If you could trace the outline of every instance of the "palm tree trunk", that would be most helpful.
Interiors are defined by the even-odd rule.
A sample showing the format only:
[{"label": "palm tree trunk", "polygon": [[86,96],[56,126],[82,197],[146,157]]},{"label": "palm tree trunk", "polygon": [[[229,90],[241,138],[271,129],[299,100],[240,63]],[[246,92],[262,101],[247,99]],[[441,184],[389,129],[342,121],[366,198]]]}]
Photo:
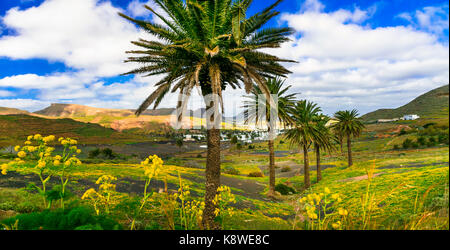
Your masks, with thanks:
[{"label": "palm tree trunk", "polygon": [[308,150],[306,145],[303,145],[304,159],[304,181],[305,189],[306,189],[310,188],[311,184],[310,183],[310,176],[309,165]]},{"label": "palm tree trunk", "polygon": [[275,163],[274,146],[274,142],[273,140],[269,140],[268,144],[269,146],[269,191],[268,195],[273,195],[275,191]]},{"label": "palm tree trunk", "polygon": [[350,135],[347,135],[347,139],[348,155],[348,165],[349,167],[353,165],[352,157],[351,144],[351,140]]},{"label": "palm tree trunk", "polygon": [[214,212],[216,207],[213,203],[213,200],[217,194],[217,190],[220,185],[220,129],[212,128],[207,131],[207,151],[206,172],[205,195],[205,208],[203,212],[202,224],[205,229],[219,229],[219,225],[214,222],[215,216]]},{"label": "palm tree trunk", "polygon": [[315,145],[316,156],[316,160],[317,176],[317,181],[318,183],[321,179],[322,180],[321,168],[320,161],[320,147],[319,149],[318,145]]}]

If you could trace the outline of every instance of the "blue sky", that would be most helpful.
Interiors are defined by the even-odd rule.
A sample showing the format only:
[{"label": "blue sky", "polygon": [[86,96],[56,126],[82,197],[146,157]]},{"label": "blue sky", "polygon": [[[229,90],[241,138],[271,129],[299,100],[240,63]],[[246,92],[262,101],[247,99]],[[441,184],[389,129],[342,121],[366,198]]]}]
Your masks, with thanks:
[{"label": "blue sky", "polygon": [[[268,25],[277,26],[291,26],[297,31],[290,42],[272,52],[300,62],[294,65],[285,65],[293,72],[286,81],[293,86],[293,91],[302,92],[299,97],[316,101],[329,115],[340,109],[358,108],[363,113],[380,108],[392,108],[406,103],[416,96],[436,87],[448,84],[449,73],[448,54],[448,2],[435,0],[419,1],[398,0],[386,1],[328,1],[308,0],[302,1],[286,0],[276,8],[282,13]],[[0,2],[0,106],[14,107],[34,111],[55,102],[84,104],[98,107],[117,108],[135,108],[153,90],[153,85],[160,77],[144,78],[137,76],[118,76],[134,66],[121,63],[125,57],[124,51],[132,48],[129,41],[142,37],[153,39],[117,15],[118,10],[139,18],[159,21],[141,8],[144,3],[152,5],[152,1],[98,0],[7,0]],[[225,100],[237,106],[243,91],[228,91]],[[250,9],[250,14],[262,9],[269,1],[254,1]],[[160,107],[174,107],[173,100],[169,97]],[[190,105],[194,107],[199,103],[195,96]]]}]

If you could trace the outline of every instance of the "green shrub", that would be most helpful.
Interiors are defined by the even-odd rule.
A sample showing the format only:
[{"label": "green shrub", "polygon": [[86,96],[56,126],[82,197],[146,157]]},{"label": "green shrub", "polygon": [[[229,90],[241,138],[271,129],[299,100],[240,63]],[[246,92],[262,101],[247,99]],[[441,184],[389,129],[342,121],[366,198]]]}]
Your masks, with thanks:
[{"label": "green shrub", "polygon": [[95,158],[99,156],[100,154],[100,149],[96,148],[96,149],[89,151],[88,156],[90,158]]},{"label": "green shrub", "polygon": [[260,171],[255,171],[257,172],[252,172],[248,174],[248,177],[264,177],[264,174]]},{"label": "green shrub", "polygon": [[91,209],[83,207],[78,207],[71,209],[50,211],[49,209],[42,212],[36,212],[25,214],[21,214],[4,220],[0,223],[9,226],[13,225],[18,219],[18,230],[35,230],[39,229],[48,230],[64,230],[87,229],[101,230],[102,229],[106,230],[121,229],[121,226],[115,221],[104,216],[96,216]]},{"label": "green shrub", "polygon": [[223,173],[229,174],[232,175],[240,175],[240,171],[231,166],[225,166],[223,169]]},{"label": "green shrub", "polygon": [[437,140],[433,137],[430,137],[428,140],[427,145],[428,147],[432,147],[436,145],[437,144]]},{"label": "green shrub", "polygon": [[449,134],[447,133],[442,133],[438,135],[438,141],[439,143],[443,143],[448,145],[449,143]]},{"label": "green shrub", "polygon": [[414,142],[410,139],[408,138],[404,140],[402,144],[402,147],[405,149],[411,148],[413,143]]},{"label": "green shrub", "polygon": [[422,146],[425,146],[427,144],[426,139],[425,137],[421,136],[417,139],[417,143]]},{"label": "green shrub", "polygon": [[297,191],[293,188],[284,184],[280,183],[275,186],[275,191],[276,191],[283,195],[295,194],[296,192]]},{"label": "green shrub", "polygon": [[285,166],[281,168],[281,172],[288,172],[292,170],[290,166]]}]

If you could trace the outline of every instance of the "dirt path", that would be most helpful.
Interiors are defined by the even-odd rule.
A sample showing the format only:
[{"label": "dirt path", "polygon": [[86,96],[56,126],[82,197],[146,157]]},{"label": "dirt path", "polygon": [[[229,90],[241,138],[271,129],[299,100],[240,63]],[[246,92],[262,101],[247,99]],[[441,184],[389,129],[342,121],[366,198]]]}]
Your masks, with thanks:
[{"label": "dirt path", "polygon": [[[260,193],[264,191],[266,185],[255,180],[251,180],[235,178],[221,175],[221,185],[225,185],[234,188],[242,190],[243,191],[231,191],[233,193],[254,199],[262,200],[265,201],[269,201],[269,199]],[[183,175],[182,173],[181,177],[188,180],[199,183],[205,183],[205,173],[201,172],[197,176]]]},{"label": "dirt path", "polygon": [[[368,179],[368,175],[363,175],[361,176],[353,177],[345,179],[337,180],[340,182],[358,181],[359,181]],[[372,178],[375,178],[383,174],[385,174],[385,172],[379,172],[381,173],[377,173],[373,174]]]},{"label": "dirt path", "polygon": [[[276,177],[291,177],[299,175],[302,175],[304,172],[304,166],[293,161],[283,161],[281,162],[276,162],[276,167],[275,171]],[[261,165],[259,166],[258,166],[263,173],[268,174],[268,165]],[[336,167],[335,165],[321,165],[321,169],[324,170],[324,169]],[[311,171],[316,170],[316,166],[311,164],[310,169]],[[288,167],[291,170],[287,170]]]}]

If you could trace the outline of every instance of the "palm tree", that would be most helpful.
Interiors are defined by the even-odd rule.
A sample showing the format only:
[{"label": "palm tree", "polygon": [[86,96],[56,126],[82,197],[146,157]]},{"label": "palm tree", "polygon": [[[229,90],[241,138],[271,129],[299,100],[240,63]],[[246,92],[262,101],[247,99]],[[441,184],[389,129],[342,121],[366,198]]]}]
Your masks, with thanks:
[{"label": "palm tree", "polygon": [[[279,121],[286,125],[293,123],[290,115],[290,111],[295,104],[295,97],[296,93],[288,94],[287,93],[291,85],[284,87],[285,80],[278,78],[267,79],[266,84],[271,94],[277,96],[277,116],[275,121]],[[268,127],[268,133],[272,132],[270,124],[270,114],[271,108],[268,100],[265,100],[262,90],[258,86],[254,86],[251,95],[245,97],[250,99],[244,102],[246,109],[248,115],[245,122],[255,121],[257,123],[264,119]],[[274,138],[269,137],[268,143],[269,151],[269,190],[268,195],[273,195],[275,191],[275,165],[274,142]],[[263,96],[263,101],[258,99]]]},{"label": "palm tree", "polygon": [[322,114],[317,117],[315,124],[318,130],[321,134],[322,135],[320,138],[316,138],[316,140],[314,140],[314,147],[316,155],[316,162],[317,178],[317,182],[318,182],[322,179],[321,168],[320,158],[321,158],[320,154],[321,150],[324,150],[330,152],[334,147],[332,141],[333,141],[333,137],[329,127],[327,127],[327,123],[331,120],[330,119],[329,117]]},{"label": "palm tree", "polygon": [[338,121],[338,122],[334,124],[334,127],[342,136],[347,138],[348,158],[348,165],[349,167],[353,165],[352,157],[351,144],[351,137],[359,137],[362,131],[365,127],[358,117],[359,115],[357,110],[353,109],[352,111],[348,110],[340,111],[336,112],[334,116]]},{"label": "palm tree", "polygon": [[322,133],[316,125],[315,122],[318,118],[321,108],[317,106],[317,104],[305,100],[301,100],[296,103],[292,112],[294,122],[293,128],[287,130],[285,137],[290,141],[291,145],[298,145],[302,147],[304,156],[304,184],[306,189],[311,186],[310,178],[309,163],[308,150],[311,144],[315,141],[324,141]]},{"label": "palm tree", "polygon": [[156,37],[158,41],[141,39],[131,42],[141,50],[127,51],[135,56],[129,57],[126,62],[141,63],[140,67],[124,74],[164,75],[163,79],[154,84],[156,88],[140,106],[135,113],[139,115],[151,105],[156,108],[168,92],[179,92],[177,107],[177,119],[181,122],[183,110],[185,109],[192,90],[195,87],[201,91],[207,111],[213,114],[206,119],[207,131],[207,152],[205,196],[205,207],[203,217],[203,227],[214,229],[218,227],[214,220],[214,214],[215,206],[212,202],[220,185],[220,129],[217,125],[223,109],[222,93],[227,87],[238,88],[243,84],[248,94],[251,90],[254,84],[258,85],[265,94],[269,96],[269,91],[266,85],[265,77],[285,76],[291,72],[279,63],[284,62],[294,62],[289,60],[284,60],[259,50],[265,48],[277,48],[284,42],[289,41],[288,36],[294,32],[291,28],[261,27],[280,12],[272,10],[282,1],[278,0],[262,11],[249,17],[245,15],[252,0],[154,0],[155,4],[161,8],[165,14],[158,13],[149,6],[144,7],[161,19],[164,25],[148,21],[137,20],[120,13],[120,15]]}]

